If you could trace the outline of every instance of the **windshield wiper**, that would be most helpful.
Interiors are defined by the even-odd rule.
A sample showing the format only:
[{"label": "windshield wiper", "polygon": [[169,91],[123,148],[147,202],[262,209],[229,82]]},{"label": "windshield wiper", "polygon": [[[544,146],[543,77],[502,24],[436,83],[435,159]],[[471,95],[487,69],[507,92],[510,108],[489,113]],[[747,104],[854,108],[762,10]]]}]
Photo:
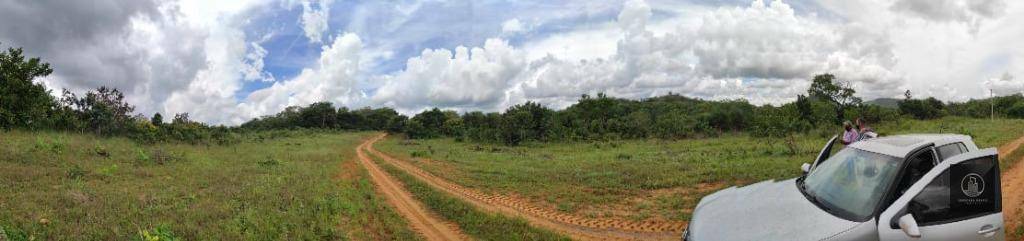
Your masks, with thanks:
[{"label": "windshield wiper", "polygon": [[820,207],[825,211],[827,212],[831,212],[832,210],[826,203],[817,196],[812,196],[812,198],[818,205]]}]

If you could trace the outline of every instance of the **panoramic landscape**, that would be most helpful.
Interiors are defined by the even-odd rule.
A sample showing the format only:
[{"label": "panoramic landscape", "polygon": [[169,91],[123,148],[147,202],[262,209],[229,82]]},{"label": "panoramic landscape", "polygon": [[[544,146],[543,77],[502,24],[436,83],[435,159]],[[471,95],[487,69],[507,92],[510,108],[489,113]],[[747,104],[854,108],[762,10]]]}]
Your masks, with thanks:
[{"label": "panoramic landscape", "polygon": [[943,0],[827,1],[355,1],[329,0],[212,2],[187,0],[149,1],[0,1],[0,240],[863,240],[1024,240],[1024,80],[1014,77],[1023,71],[1024,2]]}]

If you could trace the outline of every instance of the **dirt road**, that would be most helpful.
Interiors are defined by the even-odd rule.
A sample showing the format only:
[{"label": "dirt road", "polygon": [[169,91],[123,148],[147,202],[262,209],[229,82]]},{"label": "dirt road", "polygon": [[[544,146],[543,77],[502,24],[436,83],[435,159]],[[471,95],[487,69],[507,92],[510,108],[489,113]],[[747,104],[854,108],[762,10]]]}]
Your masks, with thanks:
[{"label": "dirt road", "polygon": [[392,157],[373,148],[372,144],[385,136],[381,135],[360,146],[388,163],[426,183],[432,187],[447,193],[485,211],[503,214],[509,216],[524,218],[533,225],[549,229],[569,236],[576,240],[679,240],[682,231],[687,223],[681,222],[638,222],[623,220],[579,217],[536,206],[526,201],[502,195],[484,193],[478,190],[467,188],[438,177],[406,162]]},{"label": "dirt road", "polygon": [[[1001,186],[1003,211],[1005,223],[1006,231],[1008,235],[1015,231],[1018,226],[1021,225],[1020,214],[1022,210],[1022,204],[1024,204],[1024,160],[1018,160],[1018,162],[1007,170],[1002,170]],[[1000,157],[1006,157],[1024,143],[1024,136],[1012,142],[1004,145],[998,148]]]},{"label": "dirt road", "polygon": [[394,207],[397,212],[407,220],[414,230],[422,235],[427,240],[466,240],[465,236],[458,230],[457,225],[446,223],[440,218],[434,216],[405,189],[401,183],[389,175],[373,162],[364,150],[366,146],[380,139],[383,136],[373,138],[357,147],[357,155],[360,162],[368,171],[372,180],[376,185],[389,203]]}]

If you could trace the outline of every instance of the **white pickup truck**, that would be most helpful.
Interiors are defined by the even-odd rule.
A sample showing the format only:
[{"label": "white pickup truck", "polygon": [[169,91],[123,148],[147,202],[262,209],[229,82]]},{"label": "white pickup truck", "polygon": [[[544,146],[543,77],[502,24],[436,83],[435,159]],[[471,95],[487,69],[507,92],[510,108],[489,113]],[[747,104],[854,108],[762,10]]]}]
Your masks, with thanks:
[{"label": "white pickup truck", "polygon": [[924,134],[881,137],[853,143],[833,153],[834,137],[823,149],[816,160],[802,166],[805,176],[783,181],[766,181],[743,187],[733,187],[719,191],[703,198],[694,210],[688,229],[684,231],[682,239],[689,241],[765,240],[871,240],[892,241],[909,240],[932,241],[961,241],[1004,240],[998,157],[995,148],[978,149],[969,136],[945,134]]}]

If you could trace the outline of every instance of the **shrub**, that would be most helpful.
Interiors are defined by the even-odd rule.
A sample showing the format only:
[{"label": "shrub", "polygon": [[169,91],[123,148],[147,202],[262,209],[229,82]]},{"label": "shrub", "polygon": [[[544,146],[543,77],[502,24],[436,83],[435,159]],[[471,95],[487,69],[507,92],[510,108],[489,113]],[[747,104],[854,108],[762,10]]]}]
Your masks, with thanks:
[{"label": "shrub", "polygon": [[118,165],[116,164],[112,164],[112,165],[100,168],[97,171],[98,174],[105,177],[109,178],[113,177],[116,173],[118,169]]},{"label": "shrub", "polygon": [[93,151],[96,155],[106,158],[108,158],[110,157],[110,153],[109,152],[105,147],[99,145],[95,145],[97,146],[94,146]]},{"label": "shrub", "polygon": [[143,241],[176,241],[181,239],[176,237],[172,231],[167,227],[162,225],[155,228],[147,230],[139,230],[137,238],[134,240]]},{"label": "shrub", "polygon": [[145,164],[150,163],[151,160],[150,157],[143,149],[139,148],[136,152],[137,152],[137,156],[136,160],[140,163],[144,163]]},{"label": "shrub", "polygon": [[77,164],[72,164],[68,169],[66,172],[66,177],[73,180],[77,180],[83,178],[87,173],[87,171],[79,165]]},{"label": "shrub", "polygon": [[265,167],[269,167],[281,165],[283,163],[282,161],[272,157],[268,156],[268,157],[258,162],[259,165]]}]

